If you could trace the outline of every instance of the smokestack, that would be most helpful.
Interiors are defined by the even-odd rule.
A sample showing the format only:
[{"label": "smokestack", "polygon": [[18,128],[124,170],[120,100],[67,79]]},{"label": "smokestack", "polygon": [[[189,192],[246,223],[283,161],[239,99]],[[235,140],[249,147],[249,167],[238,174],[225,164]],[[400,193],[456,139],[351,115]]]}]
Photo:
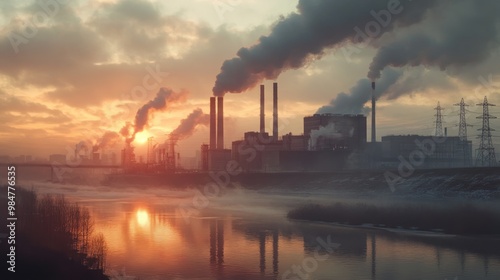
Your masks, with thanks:
[{"label": "smokestack", "polygon": [[216,130],[216,98],[214,97],[210,97],[210,149],[216,149],[217,141],[216,142],[217,137]]},{"label": "smokestack", "polygon": [[374,143],[376,142],[376,108],[375,89],[375,82],[372,82],[372,117],[371,134],[372,132],[371,138],[371,142]]},{"label": "smokestack", "polygon": [[278,83],[274,82],[276,83],[273,83],[273,140],[276,142],[278,139]]},{"label": "smokestack", "polygon": [[224,122],[223,117],[224,119],[223,106],[223,97],[218,96],[220,97],[217,97],[217,149],[221,150],[224,149]]},{"label": "smokestack", "polygon": [[265,133],[265,87],[266,86],[262,85],[260,87],[260,133]]}]

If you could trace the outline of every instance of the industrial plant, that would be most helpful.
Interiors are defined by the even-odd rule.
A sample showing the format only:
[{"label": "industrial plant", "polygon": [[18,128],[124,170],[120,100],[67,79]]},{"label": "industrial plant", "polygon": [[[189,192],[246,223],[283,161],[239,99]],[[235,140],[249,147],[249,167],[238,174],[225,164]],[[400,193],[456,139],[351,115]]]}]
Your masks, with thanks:
[{"label": "industrial plant", "polygon": [[[371,85],[371,142],[367,138],[367,116],[359,114],[316,114],[303,117],[303,134],[299,135],[287,134],[279,135],[278,126],[278,83],[274,82],[272,90],[273,109],[271,133],[266,130],[265,105],[265,85],[260,85],[260,127],[258,131],[245,132],[241,140],[234,141],[230,144],[231,149],[227,149],[224,142],[224,96],[210,97],[210,111],[206,121],[209,126],[209,141],[200,148],[198,169],[189,172],[206,172],[223,170],[236,167],[244,172],[331,172],[345,170],[368,169],[396,169],[402,164],[409,163],[415,168],[425,169],[436,168],[461,168],[477,166],[497,166],[488,120],[493,117],[489,115],[488,107],[493,105],[486,100],[478,105],[483,106],[483,126],[480,130],[480,145],[474,158],[472,143],[467,137],[466,113],[464,100],[455,105],[460,107],[459,136],[448,136],[447,127],[443,128],[442,111],[440,104],[435,108],[436,112],[435,131],[434,135],[383,135],[380,142],[376,141],[377,124],[376,119],[375,81]],[[136,162],[134,149],[129,141],[122,151],[122,164],[125,170],[131,172],[169,173],[188,172],[178,164],[181,155],[174,150],[179,139],[174,132],[163,145],[152,145],[152,138],[148,143],[147,159]]]}]

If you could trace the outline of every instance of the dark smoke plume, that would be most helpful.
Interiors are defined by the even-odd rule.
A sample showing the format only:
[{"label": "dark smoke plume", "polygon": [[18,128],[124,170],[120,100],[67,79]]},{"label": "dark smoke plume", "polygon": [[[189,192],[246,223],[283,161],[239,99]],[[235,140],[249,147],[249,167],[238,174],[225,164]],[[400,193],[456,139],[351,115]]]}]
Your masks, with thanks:
[{"label": "dark smoke plume", "polygon": [[[316,113],[321,114],[329,113],[334,114],[357,114],[366,113],[370,110],[364,109],[364,104],[370,100],[372,92],[371,87],[371,81],[365,78],[358,81],[356,85],[350,89],[348,93],[341,92],[331,101],[329,105],[321,107]],[[401,78],[403,71],[389,68],[384,71],[382,77],[377,83],[375,94],[377,99],[383,95]]]},{"label": "dark smoke plume", "polygon": [[171,134],[176,136],[176,139],[179,140],[185,139],[193,134],[197,126],[200,125],[208,126],[210,119],[209,114],[204,114],[202,110],[198,108],[194,110],[188,117],[182,120],[179,125]]},{"label": "dark smoke plume", "polygon": [[75,154],[79,155],[83,150],[86,155],[89,151],[89,147],[92,144],[86,141],[80,141],[80,142],[76,144],[75,149]]},{"label": "dark smoke plume", "polygon": [[172,103],[176,103],[185,101],[186,94],[185,92],[177,93],[168,88],[161,88],[154,99],[150,101],[139,109],[136,114],[132,132],[130,131],[131,125],[129,124],[122,128],[121,133],[123,136],[127,138],[126,141],[129,145],[135,138],[135,135],[144,130],[148,123],[154,111],[161,111],[167,109]]},{"label": "dark smoke plume", "polygon": [[121,139],[119,134],[115,132],[111,131],[106,131],[101,138],[98,139],[93,147],[93,152],[97,152],[97,151],[105,149],[105,148],[112,147],[119,143]]},{"label": "dark smoke plume", "polygon": [[[284,70],[300,68],[309,61],[322,55],[325,49],[334,47],[345,42],[359,43],[367,39],[367,30],[369,38],[377,38],[397,27],[404,27],[420,22],[429,8],[433,7],[439,0],[423,0],[408,2],[403,2],[392,0],[338,0],[334,1],[318,0],[300,0],[297,7],[298,11],[277,22],[272,30],[270,35],[261,37],[256,45],[248,48],[241,48],[237,53],[237,57],[224,62],[218,75],[213,90],[214,95],[221,96],[228,92],[235,93],[241,92],[253,87],[264,79],[276,79]],[[396,2],[401,4],[390,8],[397,13],[387,13],[388,6]],[[370,23],[372,28],[368,28]]]},{"label": "dark smoke plume", "polygon": [[133,125],[129,122],[127,122],[120,130],[120,135],[122,135],[125,139],[130,138],[130,137],[133,133]]},{"label": "dark smoke plume", "polygon": [[391,41],[384,43],[372,61],[368,75],[370,79],[378,79],[382,70],[388,66],[398,67],[409,66],[436,66],[443,71],[452,67],[458,68],[479,63],[485,61],[500,44],[499,32],[500,16],[500,1],[496,0],[458,0],[451,2],[445,1],[435,10],[434,17],[429,20],[427,25],[423,24],[393,37]]}]

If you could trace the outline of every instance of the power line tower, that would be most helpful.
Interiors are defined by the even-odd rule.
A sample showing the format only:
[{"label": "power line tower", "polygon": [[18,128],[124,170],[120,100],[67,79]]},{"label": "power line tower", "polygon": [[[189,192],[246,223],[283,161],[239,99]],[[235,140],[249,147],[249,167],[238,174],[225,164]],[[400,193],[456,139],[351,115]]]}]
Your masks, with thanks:
[{"label": "power line tower", "polygon": [[436,113],[436,119],[435,124],[436,122],[435,135],[437,137],[442,137],[444,136],[442,122],[442,110],[445,110],[440,106],[440,102],[438,102],[438,104],[436,108],[435,107]]},{"label": "power line tower", "polygon": [[489,121],[491,119],[496,119],[496,117],[489,115],[489,106],[497,106],[489,103],[486,96],[483,103],[477,104],[479,106],[480,104],[483,108],[483,115],[476,118],[482,119],[482,128],[477,130],[481,131],[480,138],[480,144],[477,150],[476,161],[476,166],[493,166],[497,165],[494,147],[492,141],[491,131],[494,131],[494,129],[490,128]]},{"label": "power line tower", "polygon": [[470,105],[465,104],[464,99],[462,98],[460,103],[456,104],[453,105],[455,106],[459,106],[460,110],[460,114],[459,127],[459,135],[460,140],[465,141],[467,141],[467,127],[471,127],[473,125],[468,125],[466,122],[466,107]]},{"label": "power line tower", "polygon": [[464,166],[470,166],[472,163],[472,152],[471,143],[467,140],[468,136],[467,131],[467,127],[472,127],[472,125],[468,125],[466,121],[466,106],[470,106],[465,103],[463,98],[462,98],[460,103],[456,104],[453,105],[455,106],[459,106],[460,110],[460,115],[459,113],[460,118],[459,123],[459,131],[458,135],[461,141],[461,148],[463,155],[464,162]]}]

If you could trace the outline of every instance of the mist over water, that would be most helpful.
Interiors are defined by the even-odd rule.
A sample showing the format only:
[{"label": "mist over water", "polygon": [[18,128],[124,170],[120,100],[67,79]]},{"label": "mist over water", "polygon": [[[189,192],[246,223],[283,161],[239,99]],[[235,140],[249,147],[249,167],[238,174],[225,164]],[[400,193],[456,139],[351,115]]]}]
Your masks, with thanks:
[{"label": "mist over water", "polygon": [[[383,230],[360,227],[335,226],[319,223],[292,221],[286,218],[287,212],[293,208],[314,203],[328,205],[340,202],[349,204],[366,203],[378,205],[442,205],[445,200],[450,206],[463,204],[465,200],[459,197],[443,199],[438,196],[431,198],[416,194],[409,195],[338,190],[322,187],[297,186],[288,188],[278,187],[251,189],[240,187],[224,189],[219,196],[208,198],[207,203],[195,202],[195,198],[203,191],[203,187],[167,188],[145,182],[140,185],[100,185],[60,184],[31,181],[33,188],[39,193],[63,194],[68,199],[88,208],[96,223],[96,231],[103,233],[109,248],[107,273],[114,279],[294,279],[292,266],[302,266],[304,260],[313,258],[318,244],[317,237],[326,240],[329,235],[332,241],[341,245],[323,261],[317,261],[317,267],[306,274],[312,279],[396,279],[412,279],[416,274],[418,279],[500,279],[500,249],[500,237],[494,236],[477,238],[444,235],[433,233],[412,233],[408,230]],[[497,199],[477,199],[472,204],[499,210]],[[193,215],[184,215],[182,209],[197,209]]]}]

